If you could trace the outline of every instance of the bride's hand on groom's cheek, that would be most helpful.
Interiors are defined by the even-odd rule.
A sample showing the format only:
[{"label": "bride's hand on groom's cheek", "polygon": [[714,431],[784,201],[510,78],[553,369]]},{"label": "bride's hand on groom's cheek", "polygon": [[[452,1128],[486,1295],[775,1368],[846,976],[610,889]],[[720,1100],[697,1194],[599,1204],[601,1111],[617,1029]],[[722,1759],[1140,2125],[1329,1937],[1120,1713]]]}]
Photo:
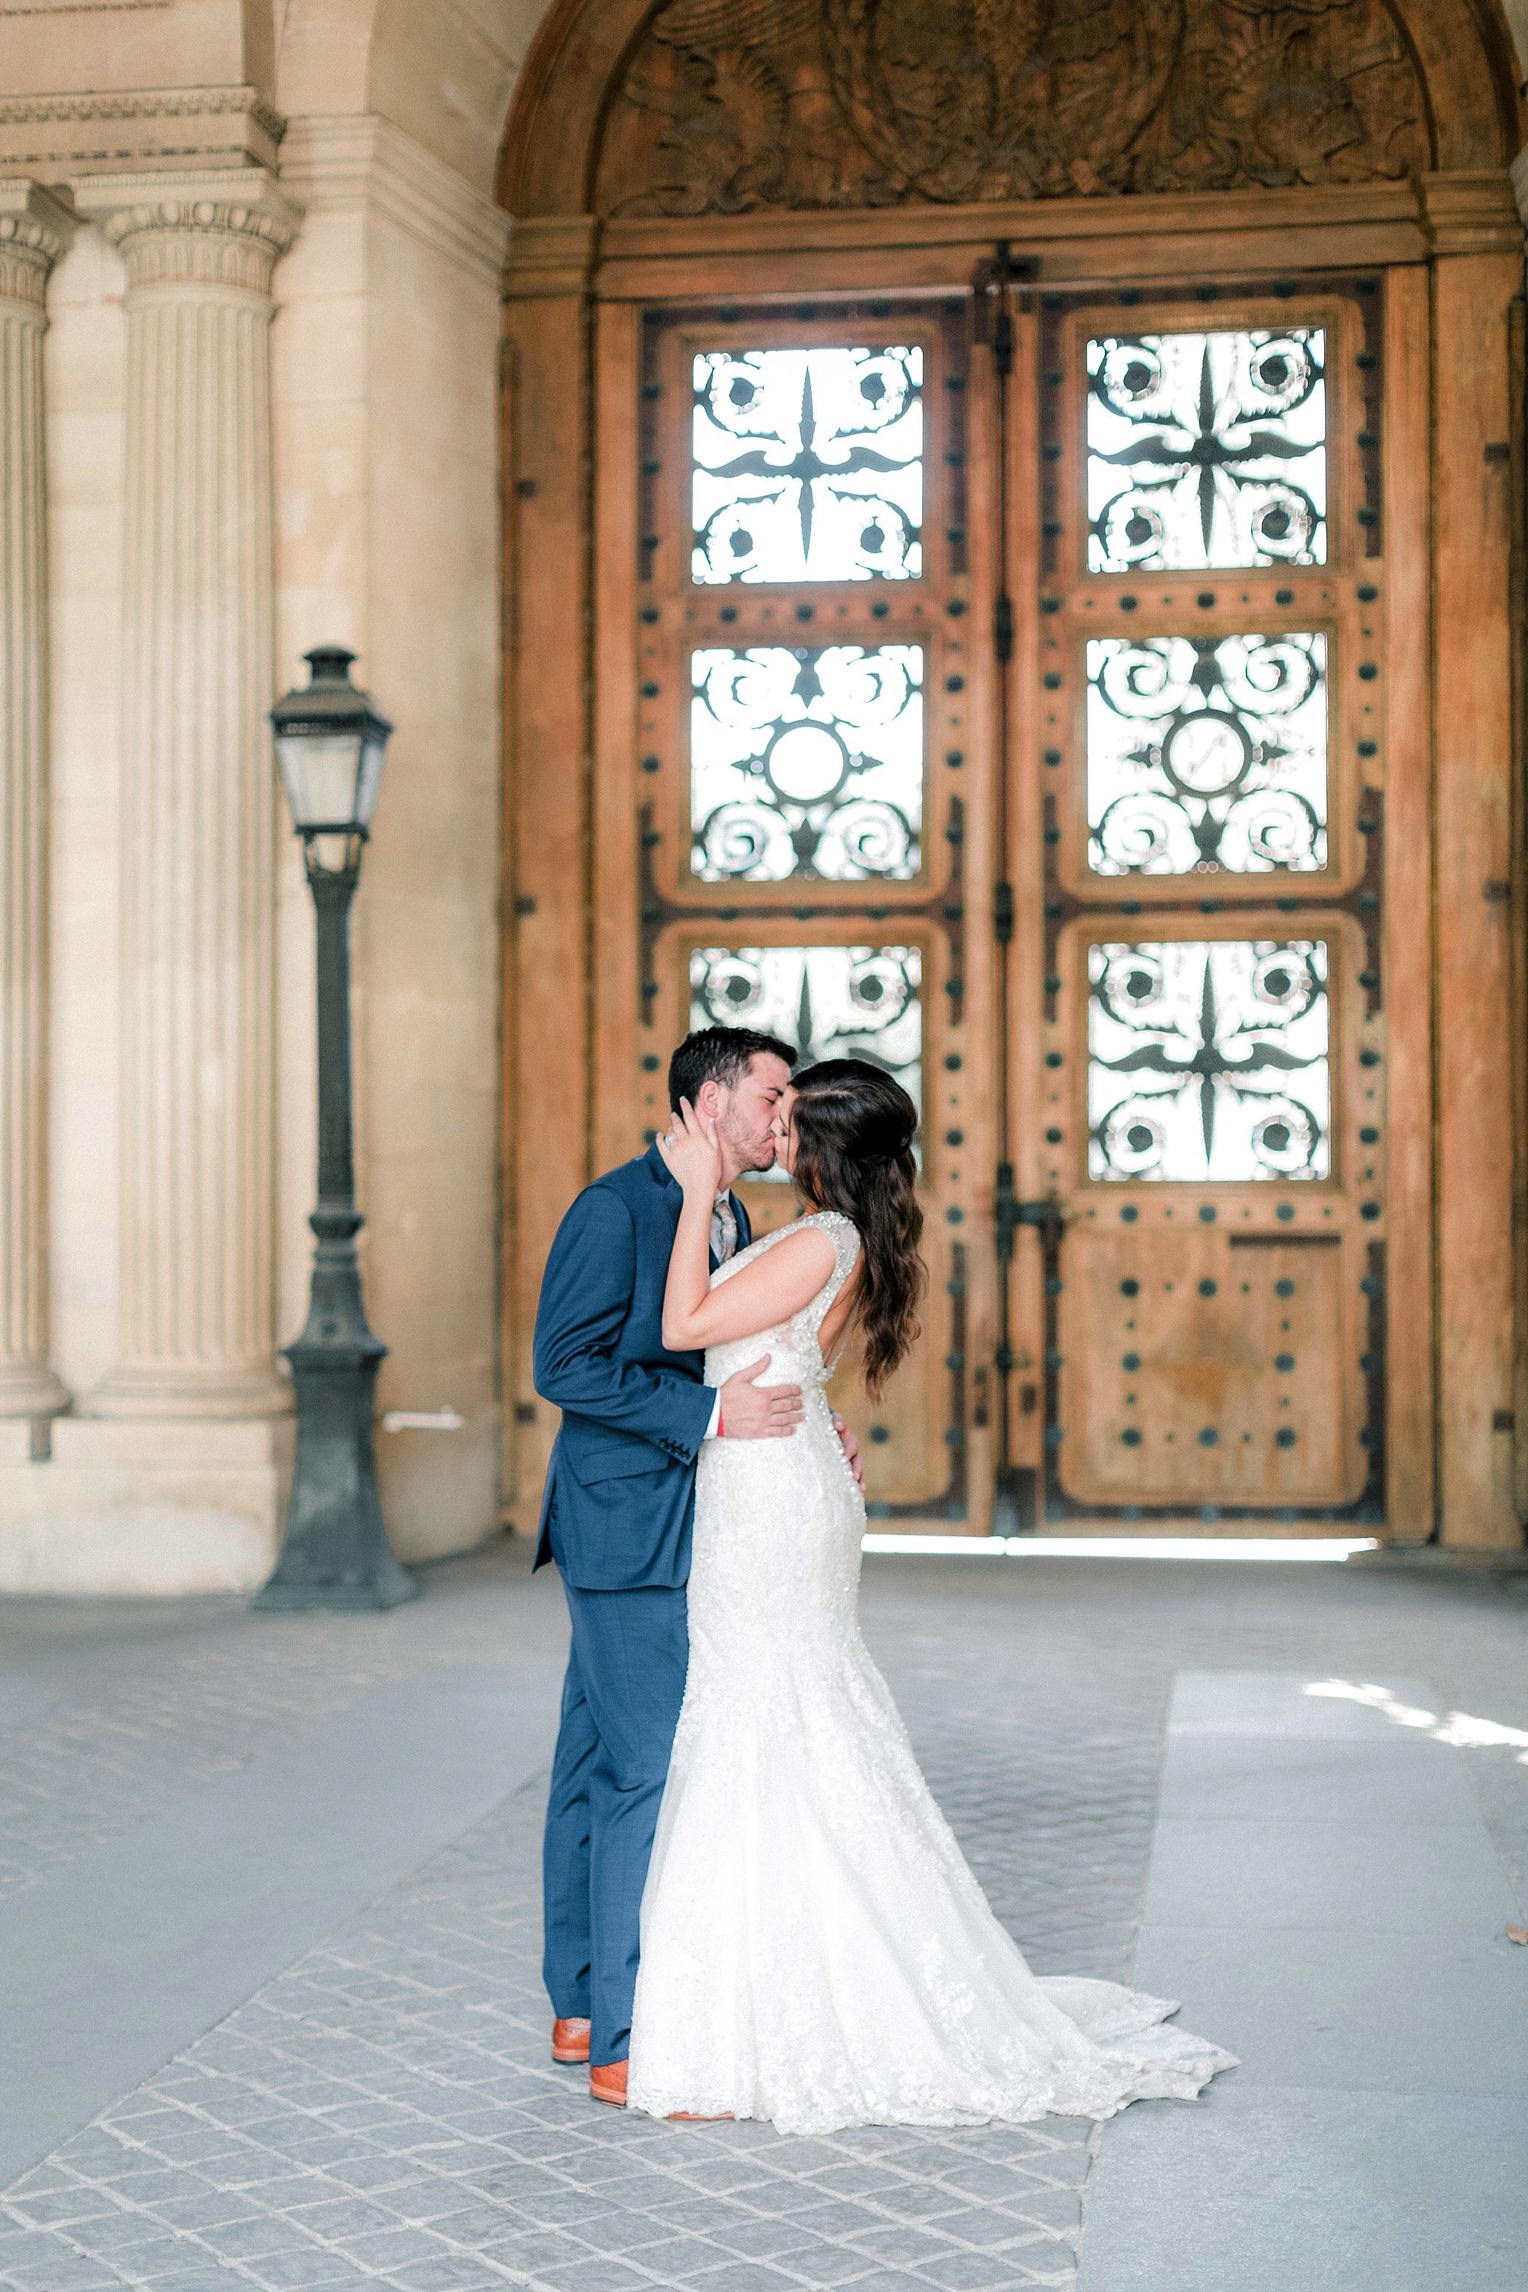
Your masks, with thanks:
[{"label": "bride's hand on groom's cheek", "polygon": [[713,1122],[697,1113],[687,1100],[681,1100],[680,1111],[672,1117],[667,1131],[659,1135],[657,1142],[660,1154],[671,1173],[685,1190],[712,1196],[719,1190],[721,1163],[720,1147]]}]

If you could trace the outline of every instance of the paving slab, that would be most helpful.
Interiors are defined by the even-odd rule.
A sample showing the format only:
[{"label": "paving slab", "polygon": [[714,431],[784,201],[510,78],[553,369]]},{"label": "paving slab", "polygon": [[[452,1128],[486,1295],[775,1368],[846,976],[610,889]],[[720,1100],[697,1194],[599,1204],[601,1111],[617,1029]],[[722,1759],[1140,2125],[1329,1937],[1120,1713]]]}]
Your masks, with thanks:
[{"label": "paving slab", "polygon": [[[1361,1703],[1310,1696],[1313,1674],[1196,1673],[1178,1678],[1168,1723],[1163,1785],[1134,1976],[1144,1988],[1183,1999],[1183,2020],[1240,2054],[1244,2067],[1220,2079],[1194,2107],[1138,2107],[1105,2128],[1089,2199],[1079,2292],[1290,2292],[1521,2292],[1528,2275],[1528,1967],[1502,1933],[1520,1909],[1506,1862],[1488,1828],[1462,1752]],[[1395,1704],[1414,1711],[1442,1708],[1426,1680],[1381,1681]]]},{"label": "paving slab", "polygon": [[1142,1931],[1135,1976],[1152,1994],[1182,1998],[1184,2025],[1211,2033],[1240,2059],[1237,2085],[1373,2087],[1396,2092],[1433,2090],[1522,2095],[1528,2051],[1528,1953],[1480,1922],[1402,1932],[1342,1928],[1300,1932],[1296,1948],[1271,1950],[1265,1929],[1151,1926]]},{"label": "paving slab", "polygon": [[1370,1933],[1452,1925],[1500,1930],[1515,1914],[1515,1892],[1477,1811],[1471,1825],[1416,1825],[1401,1818],[1367,1821],[1360,1788],[1347,1822],[1255,1816],[1240,1820],[1163,1817],[1156,1834],[1144,1923],[1251,1928],[1264,1933],[1347,1928]]},{"label": "paving slab", "polygon": [[1528,2121],[1521,2101],[1455,2093],[1421,2095],[1292,2086],[1276,2090],[1222,2082],[1207,2105],[1141,2104],[1107,2128],[1085,2230],[1079,2292],[1344,2292],[1522,2292],[1528,2277]]},{"label": "paving slab", "polygon": [[1244,1821],[1249,1804],[1257,1804],[1260,1819],[1350,1825],[1356,1809],[1365,1821],[1398,1820],[1410,1826],[1478,1828],[1481,1812],[1467,1765],[1453,1749],[1430,1741],[1423,1746],[1393,1737],[1365,1742],[1287,1735],[1266,1738],[1175,1734],[1158,1795],[1159,1818]]}]

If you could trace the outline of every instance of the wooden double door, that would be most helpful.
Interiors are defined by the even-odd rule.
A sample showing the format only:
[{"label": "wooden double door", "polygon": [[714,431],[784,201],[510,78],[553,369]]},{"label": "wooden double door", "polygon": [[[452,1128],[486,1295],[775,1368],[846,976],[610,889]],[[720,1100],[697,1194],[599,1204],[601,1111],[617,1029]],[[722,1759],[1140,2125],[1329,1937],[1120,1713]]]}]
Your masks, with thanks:
[{"label": "wooden double door", "polygon": [[[505,1378],[511,1502],[529,1516],[554,1428],[533,1390],[529,1336],[544,1256],[571,1191],[658,1126],[669,1047],[698,1018],[746,1019],[791,1037],[806,1058],[850,1050],[888,1065],[919,1095],[930,1281],[921,1345],[878,1412],[856,1408],[879,1512],[957,1530],[1188,1517],[1255,1530],[1360,1520],[1396,1537],[1515,1549],[1528,1508],[1528,1225],[1522,1128],[1522,231],[1508,172],[1525,134],[1515,59],[1495,0],[1345,0],[1341,7],[1117,6],[1081,41],[1033,11],[561,0],[520,72],[498,189],[515,222],[505,286],[506,682]],[[757,1186],[758,1221],[788,1213],[783,1187]]]},{"label": "wooden double door", "polygon": [[[595,699],[602,888],[596,900],[597,1090],[608,1153],[639,1147],[663,1118],[667,1051],[690,1024],[762,1026],[811,1059],[857,1054],[887,1066],[918,1098],[930,1282],[921,1343],[878,1409],[841,1395],[866,1444],[874,1514],[968,1527],[1185,1516],[1252,1524],[1384,1517],[1386,1388],[1385,277],[1370,273],[1043,292],[998,248],[957,293],[610,302],[598,310]],[[756,1228],[794,1214],[789,1187],[766,1179],[746,1189]]]}]

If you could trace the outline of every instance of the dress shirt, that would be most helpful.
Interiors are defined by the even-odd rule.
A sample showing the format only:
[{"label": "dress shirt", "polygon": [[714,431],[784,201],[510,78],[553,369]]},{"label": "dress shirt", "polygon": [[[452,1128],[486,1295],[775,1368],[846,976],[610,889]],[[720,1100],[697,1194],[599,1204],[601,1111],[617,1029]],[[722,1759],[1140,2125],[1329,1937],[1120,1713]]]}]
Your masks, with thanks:
[{"label": "dress shirt", "polygon": [[[723,1190],[715,1197],[710,1233],[710,1248],[719,1265],[725,1263],[735,1254],[738,1236],[736,1217],[728,1191]],[[719,1389],[705,1437],[709,1439],[716,1437],[721,1415],[721,1399]]]}]

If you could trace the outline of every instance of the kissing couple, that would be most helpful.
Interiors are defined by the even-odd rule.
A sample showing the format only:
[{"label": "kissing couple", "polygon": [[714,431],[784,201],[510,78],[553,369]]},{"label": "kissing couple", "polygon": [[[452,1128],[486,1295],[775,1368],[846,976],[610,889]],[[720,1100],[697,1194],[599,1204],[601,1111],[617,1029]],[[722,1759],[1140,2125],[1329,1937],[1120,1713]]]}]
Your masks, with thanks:
[{"label": "kissing couple", "polygon": [[[652,1147],[583,1190],[562,1222],[545,1271],[535,1334],[535,1389],[563,1412],[547,1475],[536,1563],[558,1566],[572,1631],[544,1840],[545,1959],[555,2061],[588,2063],[592,2098],[664,2118],[767,2119],[782,2133],[815,2135],[862,2124],[952,2126],[1032,2120],[1048,2112],[1105,2118],[1139,2097],[1193,2097],[1232,2056],[1165,2023],[1175,2005],[1095,1979],[1037,1979],[993,1913],[927,1787],[890,1694],[861,1638],[856,1611],[865,1517],[855,1443],[825,1397],[840,1351],[855,1343],[866,1388],[876,1399],[915,1339],[922,1280],[913,1101],[881,1068],[857,1059],[829,1059],[794,1077],[796,1052],[764,1034],[713,1026],[687,1036],[669,1066],[671,1125]],[[804,1214],[755,1242],[733,1182],[777,1165],[792,1177]]]}]

